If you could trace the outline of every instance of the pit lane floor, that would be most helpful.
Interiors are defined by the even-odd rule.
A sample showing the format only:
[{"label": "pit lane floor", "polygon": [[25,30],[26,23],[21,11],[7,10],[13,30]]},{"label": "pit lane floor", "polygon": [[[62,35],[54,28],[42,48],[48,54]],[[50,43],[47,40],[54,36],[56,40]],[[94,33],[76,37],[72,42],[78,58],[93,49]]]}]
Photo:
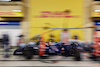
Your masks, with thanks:
[{"label": "pit lane floor", "polygon": [[0,59],[0,67],[37,67],[35,66],[40,67],[100,67],[100,62],[98,61],[93,61],[87,58],[83,58],[82,61],[74,61],[73,57],[68,57],[56,56],[52,57],[49,59],[38,59],[38,56],[34,56],[34,58],[30,60],[26,60],[24,57],[20,56],[13,56],[12,53],[13,55],[13,51],[12,49],[11,56],[8,58],[4,58],[1,50]]},{"label": "pit lane floor", "polygon": [[57,66],[55,67],[64,67],[62,66],[67,67],[100,67],[100,63],[95,61],[59,61],[53,62],[49,60],[47,61],[0,61],[0,67],[37,67],[35,66],[39,67],[43,66],[41,67],[49,67],[49,66],[53,67]]},{"label": "pit lane floor", "polygon": [[40,59],[36,58],[36,57],[30,60],[27,60],[23,57],[10,56],[10,58],[3,58],[2,54],[1,56],[0,54],[0,67],[37,67],[35,66],[39,67],[43,66],[41,67],[51,67],[49,66],[53,67],[57,66],[55,67],[100,67],[100,62],[98,61],[92,61],[89,59],[84,59],[81,61],[74,61],[72,57],[64,57],[56,56],[50,59]]}]

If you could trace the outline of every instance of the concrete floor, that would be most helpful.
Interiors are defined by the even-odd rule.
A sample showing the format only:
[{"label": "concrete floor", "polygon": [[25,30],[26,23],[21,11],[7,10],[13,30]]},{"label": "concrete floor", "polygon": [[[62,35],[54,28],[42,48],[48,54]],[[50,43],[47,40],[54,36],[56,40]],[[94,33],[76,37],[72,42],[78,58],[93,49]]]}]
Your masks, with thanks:
[{"label": "concrete floor", "polygon": [[95,62],[91,61],[93,62],[87,61],[58,61],[55,63],[51,63],[53,62],[48,61],[48,63],[41,61],[0,61],[0,67],[9,67],[7,66],[14,67],[21,67],[21,66],[25,67],[38,66],[44,66],[42,67],[47,66],[47,67],[50,66],[58,66],[63,67],[61,66],[70,67],[68,66],[72,67],[74,66],[81,67],[100,67],[100,63]]},{"label": "concrete floor", "polygon": [[[2,50],[1,49],[0,62],[0,67],[37,67],[35,66],[42,67],[74,67],[72,66],[79,67],[100,67],[100,62],[98,61],[93,61],[89,59],[85,58],[82,59],[82,61],[74,61],[73,57],[66,57],[58,56],[52,57],[49,59],[38,59],[38,56],[36,56],[32,59],[30,60],[26,60],[24,57],[20,56],[15,56],[11,55],[9,58],[4,58],[2,54]],[[13,54],[13,49],[11,53],[12,54]]]},{"label": "concrete floor", "polygon": [[45,67],[46,65],[46,67],[50,66],[54,67],[53,66],[61,67],[65,66],[63,67],[71,67],[75,66],[80,67],[85,67],[83,66],[88,67],[100,67],[100,63],[97,61],[92,61],[88,59],[84,60],[84,59],[81,61],[74,61],[72,57],[62,58],[63,57],[58,57],[54,58],[54,57],[50,59],[41,59],[35,58],[30,60],[26,60],[24,57],[20,57],[12,56],[9,58],[3,58],[2,54],[1,56],[0,54],[0,67],[30,67],[37,66],[41,66]]}]

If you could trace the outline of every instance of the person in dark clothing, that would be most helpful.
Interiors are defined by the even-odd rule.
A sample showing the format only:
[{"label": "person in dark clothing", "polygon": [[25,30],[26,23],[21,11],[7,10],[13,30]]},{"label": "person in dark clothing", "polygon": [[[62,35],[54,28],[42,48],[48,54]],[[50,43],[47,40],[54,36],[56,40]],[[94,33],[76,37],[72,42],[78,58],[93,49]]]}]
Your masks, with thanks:
[{"label": "person in dark clothing", "polygon": [[78,34],[77,33],[73,35],[73,39],[78,40],[79,38]]},{"label": "person in dark clothing", "polygon": [[3,44],[8,45],[9,43],[9,36],[7,35],[3,35]]},{"label": "person in dark clothing", "polygon": [[2,40],[2,38],[0,38],[0,47],[3,47]]},{"label": "person in dark clothing", "polygon": [[7,58],[9,57],[10,53],[9,54],[10,48],[9,43],[10,39],[9,41],[9,36],[6,34],[4,34],[2,40],[4,47],[4,57]]}]

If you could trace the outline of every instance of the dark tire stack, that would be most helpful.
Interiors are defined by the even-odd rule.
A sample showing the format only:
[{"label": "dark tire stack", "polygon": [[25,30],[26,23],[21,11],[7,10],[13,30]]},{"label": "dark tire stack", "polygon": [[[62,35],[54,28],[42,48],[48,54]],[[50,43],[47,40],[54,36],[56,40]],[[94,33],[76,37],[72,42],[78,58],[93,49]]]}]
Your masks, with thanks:
[{"label": "dark tire stack", "polygon": [[95,61],[100,61],[100,57],[98,56],[94,56],[94,54],[92,59]]}]

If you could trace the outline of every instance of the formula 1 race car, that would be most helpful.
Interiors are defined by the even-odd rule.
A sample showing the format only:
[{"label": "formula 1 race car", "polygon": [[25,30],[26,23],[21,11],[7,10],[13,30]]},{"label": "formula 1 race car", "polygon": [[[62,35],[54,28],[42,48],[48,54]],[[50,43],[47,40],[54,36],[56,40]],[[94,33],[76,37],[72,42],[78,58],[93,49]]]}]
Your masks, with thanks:
[{"label": "formula 1 race car", "polygon": [[[46,45],[45,54],[44,56],[39,56],[44,59],[46,57],[46,58],[52,55],[59,55],[59,54],[66,57],[71,56],[75,57],[75,60],[79,61],[80,59],[81,61],[80,53],[82,49],[80,45],[79,44],[75,42],[76,43],[68,44],[64,45],[64,43],[57,43],[54,45]],[[39,55],[39,47],[35,45],[34,46],[26,45],[28,46],[20,47],[14,51],[14,55],[21,55],[25,57],[27,59],[33,59],[31,58],[35,55]],[[45,55],[46,55],[47,56],[45,56]]]}]

